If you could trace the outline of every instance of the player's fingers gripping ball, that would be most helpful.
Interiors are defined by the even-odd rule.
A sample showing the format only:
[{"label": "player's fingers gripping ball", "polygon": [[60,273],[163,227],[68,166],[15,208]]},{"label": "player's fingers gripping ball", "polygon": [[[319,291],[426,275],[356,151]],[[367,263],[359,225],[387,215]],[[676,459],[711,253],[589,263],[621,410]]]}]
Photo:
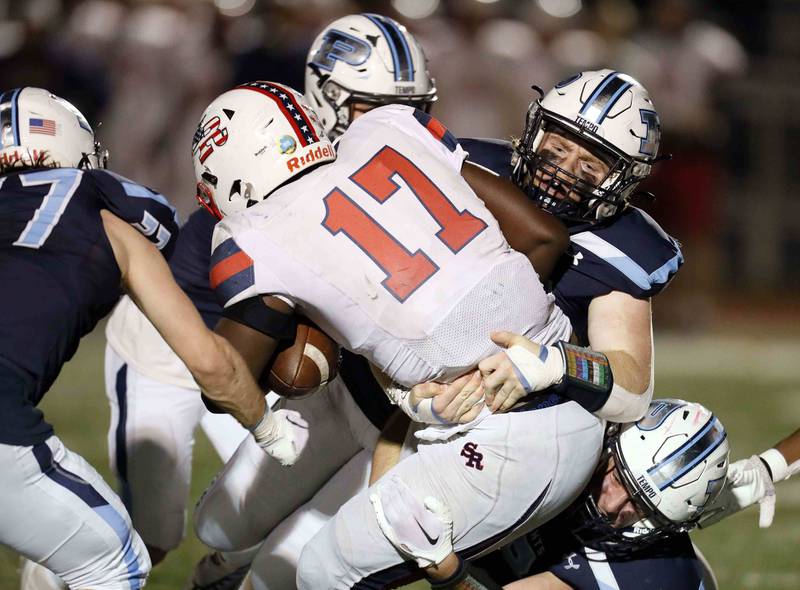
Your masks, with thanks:
[{"label": "player's fingers gripping ball", "polygon": [[427,497],[422,503],[415,497],[413,491],[398,477],[394,475],[379,481],[370,497],[379,527],[391,544],[403,555],[414,560],[423,568],[441,563],[453,551],[452,538],[452,519],[448,506],[435,497]]}]

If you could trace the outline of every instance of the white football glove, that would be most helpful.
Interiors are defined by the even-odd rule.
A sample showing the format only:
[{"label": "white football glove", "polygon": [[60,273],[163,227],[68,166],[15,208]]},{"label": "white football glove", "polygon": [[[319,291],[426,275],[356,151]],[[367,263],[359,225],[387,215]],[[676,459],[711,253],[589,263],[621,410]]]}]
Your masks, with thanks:
[{"label": "white football glove", "polygon": [[453,522],[448,506],[437,498],[430,496],[425,498],[424,503],[420,502],[410,489],[398,476],[394,475],[379,481],[370,495],[370,500],[373,506],[380,529],[393,546],[403,555],[416,561],[420,567],[425,568],[441,563],[453,550],[452,532]]},{"label": "white football glove", "polygon": [[700,527],[705,528],[755,503],[759,503],[759,527],[768,528],[772,523],[774,517],[776,500],[774,484],[767,469],[757,454],[752,457],[735,462],[729,465],[727,480],[717,498],[704,510],[705,514],[699,521]]},{"label": "white football glove", "polygon": [[251,430],[258,445],[266,452],[285,466],[291,466],[296,462],[302,453],[308,439],[308,424],[297,411],[283,409],[272,412],[268,407],[260,422]]}]

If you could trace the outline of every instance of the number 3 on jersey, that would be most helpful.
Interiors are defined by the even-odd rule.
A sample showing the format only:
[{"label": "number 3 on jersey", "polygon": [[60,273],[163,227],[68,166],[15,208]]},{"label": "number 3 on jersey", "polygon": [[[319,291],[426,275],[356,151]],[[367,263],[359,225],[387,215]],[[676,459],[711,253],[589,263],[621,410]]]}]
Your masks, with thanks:
[{"label": "number 3 on jersey", "polygon": [[[412,253],[374,219],[337,187],[324,198],[326,213],[322,225],[334,235],[342,232],[365,252],[387,275],[382,285],[402,303],[438,271],[439,267],[421,250]],[[360,169],[349,178],[379,203],[384,203],[401,187],[391,179],[396,174],[402,178],[425,209],[441,228],[436,235],[455,255],[488,226],[485,222],[468,211],[458,211],[454,205],[425,174],[404,156],[389,146],[385,146]]]}]

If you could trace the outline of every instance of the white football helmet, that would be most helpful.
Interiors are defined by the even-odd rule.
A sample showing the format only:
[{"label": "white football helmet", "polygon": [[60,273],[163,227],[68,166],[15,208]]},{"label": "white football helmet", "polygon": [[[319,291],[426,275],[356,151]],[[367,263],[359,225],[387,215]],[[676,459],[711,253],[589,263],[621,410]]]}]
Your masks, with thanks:
[{"label": "white football helmet", "polygon": [[0,164],[10,168],[16,165],[83,168],[105,168],[108,153],[95,141],[94,132],[83,115],[70,103],[44,89],[33,87],[23,87],[0,93]]},{"label": "white football helmet", "polygon": [[305,73],[305,92],[310,102],[320,115],[327,135],[334,139],[343,133],[352,120],[351,104],[358,103],[381,105],[401,103],[410,105],[428,112],[431,105],[437,98],[435,84],[427,69],[427,61],[421,46],[405,27],[390,18],[375,14],[357,14],[343,17],[333,22],[318,35],[309,51]]},{"label": "white football helmet", "polygon": [[205,110],[193,138],[192,152],[197,185],[197,197],[201,205],[219,218],[244,209],[263,200],[273,191],[288,180],[320,163],[335,160],[336,153],[317,116],[302,94],[286,86],[264,81],[258,81],[241,85],[219,96]]},{"label": "white football helmet", "polygon": [[[617,214],[628,201],[639,183],[647,177],[657,157],[660,139],[660,121],[648,93],[638,81],[623,73],[604,69],[578,73],[560,82],[544,96],[531,103],[527,113],[524,133],[516,148],[517,156],[513,176],[516,183],[545,209],[568,221],[593,223]],[[610,166],[608,174],[598,183],[587,182],[561,168],[537,152],[546,132],[554,132],[583,145]],[[571,192],[580,197],[579,203],[567,198],[557,199],[547,196],[548,188],[558,189],[565,194]],[[534,186],[536,172],[545,179]]]},{"label": "white football helmet", "polygon": [[[651,403],[645,416],[637,422],[624,424],[607,437],[607,448],[615,463],[619,477],[643,518],[625,529],[613,529],[606,519],[604,534],[599,534],[600,542],[592,542],[591,537],[583,539],[587,544],[611,552],[626,548],[639,548],[668,535],[689,530],[696,526],[705,508],[715,499],[722,489],[728,472],[729,449],[726,432],[718,418],[702,405],[677,399],[658,399]],[[598,522],[605,520],[590,495],[587,502],[590,512],[599,517]],[[593,533],[599,533],[596,521]]]}]

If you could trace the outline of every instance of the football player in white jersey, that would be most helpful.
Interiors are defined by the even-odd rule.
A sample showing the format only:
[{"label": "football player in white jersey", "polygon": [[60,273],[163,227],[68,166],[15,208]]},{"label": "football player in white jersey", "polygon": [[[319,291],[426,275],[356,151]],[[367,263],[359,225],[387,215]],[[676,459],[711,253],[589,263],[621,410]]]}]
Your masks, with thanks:
[{"label": "football player in white jersey", "polygon": [[[236,548],[256,546],[291,513],[320,489],[334,473],[365,449],[371,451],[390,408],[372,379],[359,375],[370,371],[362,358],[344,352],[340,374],[323,394],[282,403],[301,412],[310,423],[309,451],[300,460],[296,473],[289,474],[273,461],[261,461],[260,450],[249,444],[242,445],[222,476],[207,490],[196,511],[195,520],[199,536],[213,547]],[[309,49],[306,67],[306,96],[320,117],[325,132],[331,140],[338,138],[355,118],[377,106],[398,103],[411,105],[428,112],[438,96],[421,45],[407,29],[392,19],[376,14],[353,14],[333,21],[319,33]],[[232,587],[247,568],[255,551],[214,552],[201,559],[192,580],[196,589],[211,585]],[[293,586],[298,547],[287,557],[287,546],[301,546],[322,525],[313,518],[319,512],[313,511],[301,525],[280,525],[292,529],[291,538],[281,535],[279,567],[271,567],[270,581],[280,587]],[[269,485],[285,490],[280,501],[273,494],[268,505],[249,496],[236,504],[236,513],[231,515],[231,497],[240,496],[245,488]],[[237,516],[243,513],[249,516],[244,519]],[[267,546],[261,554],[270,554]]]},{"label": "football player in white jersey", "polygon": [[[427,113],[403,105],[374,109],[354,122],[338,144],[338,160],[329,142],[320,136],[319,120],[300,94],[270,82],[255,82],[225,93],[207,108],[196,136],[200,140],[223,129],[226,139],[195,155],[198,195],[205,206],[226,218],[216,227],[210,279],[226,308],[217,330],[243,351],[254,373],[260,373],[295,310],[301,311],[345,347],[363,355],[398,386],[395,399],[416,421],[437,423],[434,403],[409,399],[407,387],[428,379],[450,380],[474,367],[495,348],[487,336],[495,328],[516,325],[531,338],[550,343],[569,337],[570,329],[542,287],[527,257],[509,249],[498,222],[483,204],[499,197],[516,222],[526,214],[528,230],[552,222],[520,193],[485,172],[463,164],[465,154],[451,134]],[[514,528],[525,530],[561,510],[584,487],[599,453],[602,436],[601,422],[572,401],[559,398],[542,407],[532,404],[503,415],[484,415],[464,433],[444,427],[431,435],[447,442],[422,445],[418,453],[394,468],[413,488],[434,489],[463,507],[457,524],[468,542],[492,545]],[[397,557],[392,548],[378,541],[376,558],[363,567],[348,561],[344,568],[315,559],[331,549],[328,526],[302,553],[299,576],[301,587],[326,587],[353,583]],[[480,187],[484,180],[503,192],[500,196]],[[529,478],[532,464],[538,465],[537,477]],[[474,492],[480,489],[494,489],[492,496]],[[479,200],[469,185],[481,191]]]},{"label": "football player in white jersey", "polygon": [[[715,505],[730,473],[728,463],[729,447],[726,432],[718,418],[702,405],[675,399],[660,399],[652,401],[643,419],[628,424],[609,424],[603,454],[589,486],[574,505],[528,539],[519,539],[509,556],[494,555],[477,561],[478,569],[467,562],[475,553],[454,554],[449,508],[436,498],[418,498],[406,485],[394,478],[384,478],[369,494],[379,527],[400,553],[417,562],[424,569],[436,590],[500,590],[500,581],[510,590],[554,590],[574,588],[684,588],[704,586],[697,566],[681,567],[669,552],[646,552],[658,543],[695,528]],[[638,567],[628,567],[639,558],[643,563]],[[432,547],[425,537],[439,540]]]}]

